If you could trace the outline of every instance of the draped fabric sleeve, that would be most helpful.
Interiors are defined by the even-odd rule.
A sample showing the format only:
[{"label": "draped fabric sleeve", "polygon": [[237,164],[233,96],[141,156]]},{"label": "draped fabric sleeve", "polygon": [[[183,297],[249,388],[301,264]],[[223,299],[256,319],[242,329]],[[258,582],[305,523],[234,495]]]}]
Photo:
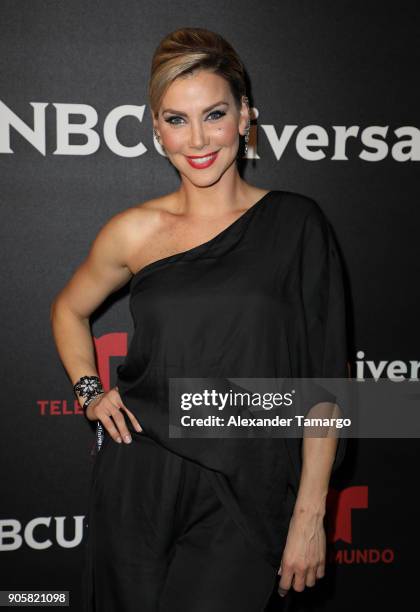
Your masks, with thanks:
[{"label": "draped fabric sleeve", "polygon": [[[346,311],[343,271],[337,244],[330,225],[320,207],[314,202],[313,208],[305,220],[301,256],[302,297],[307,335],[311,377],[318,378],[348,378],[347,354]],[[340,437],[332,469],[333,474],[343,462],[346,448],[346,438]]]},{"label": "draped fabric sleeve", "polygon": [[[328,220],[317,203],[311,199],[312,206],[305,219],[301,236],[300,267],[301,299],[306,341],[306,349],[302,358],[304,365],[301,371],[302,378],[338,378],[343,379],[348,378],[346,316],[346,310],[342,263],[339,256],[338,247]],[[292,460],[296,473],[300,476],[302,465],[302,438],[291,441]],[[340,435],[331,472],[335,473],[343,462],[347,446],[347,439]],[[324,401],[335,401],[336,397],[327,392]],[[338,402],[339,417],[344,417],[343,406]]]}]

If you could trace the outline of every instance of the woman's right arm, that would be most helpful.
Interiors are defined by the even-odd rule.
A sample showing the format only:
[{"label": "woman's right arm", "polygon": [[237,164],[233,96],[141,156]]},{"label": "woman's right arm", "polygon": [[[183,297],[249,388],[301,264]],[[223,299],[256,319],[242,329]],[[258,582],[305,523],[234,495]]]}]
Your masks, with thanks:
[{"label": "woman's right arm", "polygon": [[[50,317],[55,344],[64,367],[73,385],[84,375],[98,376],[95,361],[95,354],[89,319],[91,314],[98,308],[109,295],[123,286],[130,280],[132,274],[126,264],[134,241],[131,219],[132,211],[128,209],[112,217],[100,230],[93,243],[87,256],[64,287],[57,295],[51,304]],[[119,409],[121,400],[117,391],[113,388],[108,394],[104,415],[103,425],[114,439],[129,434],[124,418]],[[91,420],[99,418],[95,408],[101,403],[98,397],[87,409],[86,416]],[[133,415],[124,407],[137,430],[141,430],[140,426]],[[114,426],[111,415],[116,422],[118,429]],[[84,399],[79,397],[79,401],[82,406]]]}]

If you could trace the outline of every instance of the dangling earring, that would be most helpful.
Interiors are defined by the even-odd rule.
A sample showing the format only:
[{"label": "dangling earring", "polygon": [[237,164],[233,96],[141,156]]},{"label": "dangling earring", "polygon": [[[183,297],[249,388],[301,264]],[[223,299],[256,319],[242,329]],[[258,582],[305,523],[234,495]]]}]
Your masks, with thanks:
[{"label": "dangling earring", "polygon": [[156,128],[153,128],[153,132],[155,137],[159,144],[161,144],[160,137],[158,132]]},{"label": "dangling earring", "polygon": [[245,140],[244,154],[246,155],[248,150],[248,145],[250,129],[250,120],[248,120],[244,138]]},{"label": "dangling earring", "polygon": [[[244,153],[246,155],[248,150],[248,146],[250,127],[250,119],[248,119],[244,137],[245,142]],[[249,111],[249,101],[247,96],[243,96],[243,100],[246,104]]]}]

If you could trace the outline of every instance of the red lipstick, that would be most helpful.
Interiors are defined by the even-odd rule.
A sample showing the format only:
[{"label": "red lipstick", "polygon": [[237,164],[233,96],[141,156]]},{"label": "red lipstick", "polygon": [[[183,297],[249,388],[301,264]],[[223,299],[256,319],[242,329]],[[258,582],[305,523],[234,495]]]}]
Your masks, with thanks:
[{"label": "red lipstick", "polygon": [[217,157],[218,151],[200,156],[186,156],[188,163],[194,168],[199,169],[203,169],[208,167],[213,164]]}]

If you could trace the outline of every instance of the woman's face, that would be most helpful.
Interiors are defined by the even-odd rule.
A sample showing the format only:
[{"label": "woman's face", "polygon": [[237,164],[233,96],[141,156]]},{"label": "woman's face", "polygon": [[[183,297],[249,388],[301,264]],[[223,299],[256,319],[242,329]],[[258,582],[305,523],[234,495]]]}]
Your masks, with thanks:
[{"label": "woman's face", "polygon": [[208,185],[216,182],[229,167],[235,162],[239,145],[239,134],[245,134],[248,117],[248,106],[243,102],[240,112],[236,105],[228,83],[223,77],[206,70],[201,70],[192,74],[176,79],[169,87],[162,100],[157,120],[153,118],[153,123],[159,134],[161,143],[169,159],[179,172],[195,184]]}]

